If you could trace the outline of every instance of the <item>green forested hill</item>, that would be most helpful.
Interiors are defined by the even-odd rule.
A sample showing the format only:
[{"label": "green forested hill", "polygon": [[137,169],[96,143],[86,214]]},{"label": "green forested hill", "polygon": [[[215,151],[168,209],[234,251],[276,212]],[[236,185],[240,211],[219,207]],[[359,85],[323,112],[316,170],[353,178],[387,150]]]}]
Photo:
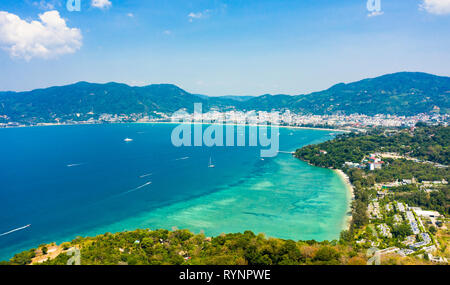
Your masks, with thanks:
[{"label": "green forested hill", "polygon": [[[350,134],[342,135],[336,139],[319,144],[306,146],[296,151],[296,156],[312,163],[317,166],[339,168],[346,162],[360,162],[364,157],[374,152],[394,152],[423,160],[449,165],[450,163],[450,127],[437,126],[435,127],[418,127],[412,132],[408,130],[403,130],[394,134],[380,132],[376,130],[368,134]],[[326,151],[328,155],[320,155],[320,150]]]},{"label": "green forested hill", "polygon": [[383,113],[384,114],[413,115],[419,113],[431,112],[435,106],[439,107],[441,112],[446,113],[450,112],[449,96],[450,96],[450,77],[441,77],[423,73],[411,73],[403,72],[399,73],[386,75],[371,79],[367,79],[348,84],[338,84],[325,91],[317,92],[304,96],[296,96],[296,101],[291,105],[301,111],[323,114],[341,111],[348,114],[357,113],[372,115]]},{"label": "green forested hill", "polygon": [[57,117],[63,120],[76,119],[75,113],[87,114],[91,112],[98,115],[103,113],[116,114],[130,114],[134,113],[151,114],[155,111],[167,113],[171,113],[182,108],[192,111],[194,102],[202,103],[204,111],[214,107],[221,110],[226,110],[231,108],[241,110],[263,110],[267,111],[289,109],[293,111],[308,114],[328,114],[341,113],[350,114],[357,113],[370,115],[381,114],[411,115],[428,112],[450,113],[450,77],[441,77],[429,74],[403,72],[360,81],[348,84],[340,83],[326,90],[305,95],[290,96],[286,95],[265,95],[257,97],[246,97],[242,101],[232,97],[211,97],[195,95],[187,92],[174,85],[166,84],[151,85],[142,87],[133,87],[123,84],[116,83],[98,84],[83,82],[65,86],[47,88],[24,92],[0,92],[0,115],[6,115],[13,121],[33,123],[40,122],[53,122]]},{"label": "green forested hill", "polygon": [[10,92],[0,93],[0,114],[6,114],[13,121],[48,122],[53,121],[55,117],[66,119],[75,119],[75,113],[85,114],[91,112],[98,114],[106,113],[113,114],[128,114],[139,113],[150,114],[154,111],[169,113],[184,108],[192,112],[194,102],[201,102],[206,109],[212,104],[219,106],[228,102],[228,100],[222,100],[216,104],[215,100],[203,99],[189,93],[173,85],[168,84],[152,85],[141,87],[133,87],[123,84],[116,83],[98,84],[81,82],[71,85],[34,90],[29,92],[22,92],[16,93]]}]

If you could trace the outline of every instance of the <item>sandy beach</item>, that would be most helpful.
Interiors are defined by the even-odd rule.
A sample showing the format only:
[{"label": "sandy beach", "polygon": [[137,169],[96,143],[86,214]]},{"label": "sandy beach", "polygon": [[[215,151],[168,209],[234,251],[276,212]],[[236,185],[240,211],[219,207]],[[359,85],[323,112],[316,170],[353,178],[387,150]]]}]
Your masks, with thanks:
[{"label": "sandy beach", "polygon": [[326,128],[304,127],[298,126],[275,125],[253,124],[241,124],[227,123],[195,122],[181,122],[159,121],[152,121],[150,122],[135,122],[133,123],[140,124],[195,124],[210,125],[214,125],[218,124],[223,125],[244,126],[270,127],[274,126],[279,128],[296,129],[307,129],[312,130],[331,131],[341,132],[348,133],[352,131],[347,130],[338,129]]},{"label": "sandy beach", "polygon": [[[180,122],[160,121],[136,122],[125,122],[103,123],[92,123],[88,122],[76,123],[41,123],[38,125],[31,125],[9,126],[3,128],[21,128],[34,127],[57,126],[62,126],[85,125],[90,125],[113,124],[194,124],[211,125],[215,125],[219,123],[197,122]],[[340,129],[310,127],[294,126],[278,125],[274,125],[279,128],[296,129],[321,130],[319,131],[332,131],[345,133],[349,133],[352,131]],[[264,125],[244,124],[240,124],[220,123],[223,125],[246,126],[271,127],[272,125]]]},{"label": "sandy beach", "polygon": [[[350,212],[351,203],[354,199],[354,188],[350,181],[349,177],[341,170],[339,169],[334,169],[334,170],[340,177],[344,182],[350,195],[351,199],[349,205],[349,210]],[[352,219],[352,216],[350,215],[347,220],[346,223],[347,223],[346,228],[347,229],[349,229]]]}]

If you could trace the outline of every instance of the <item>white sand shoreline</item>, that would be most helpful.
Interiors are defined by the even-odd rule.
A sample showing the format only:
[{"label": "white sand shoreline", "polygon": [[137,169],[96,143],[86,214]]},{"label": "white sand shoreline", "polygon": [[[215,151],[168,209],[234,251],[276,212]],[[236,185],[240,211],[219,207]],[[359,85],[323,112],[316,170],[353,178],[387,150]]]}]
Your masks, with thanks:
[{"label": "white sand shoreline", "polygon": [[271,127],[273,126],[281,128],[296,129],[308,129],[312,130],[331,131],[343,132],[347,133],[352,131],[339,129],[325,128],[306,127],[296,126],[275,125],[259,124],[242,124],[224,123],[202,122],[134,122],[134,124],[192,124],[213,125],[218,125],[216,124],[223,125],[244,126],[250,126],[267,127]]},{"label": "white sand shoreline", "polygon": [[[188,123],[180,122],[171,122],[153,121],[150,122],[129,122],[107,123],[80,123],[72,124],[50,123],[43,123],[40,125],[32,125],[14,126],[0,127],[0,129],[23,128],[39,127],[62,126],[90,125],[101,125],[124,124],[194,124],[211,125],[215,125],[219,123],[197,122],[192,122]],[[325,128],[307,127],[295,126],[287,126],[277,125],[276,127],[282,128],[293,129],[304,129],[324,131],[333,131],[347,133],[352,132],[348,130]],[[246,126],[272,127],[272,125],[266,125],[244,124],[237,124],[223,123],[223,125]]]},{"label": "white sand shoreline", "polygon": [[[339,169],[334,169],[334,170],[344,182],[348,191],[350,198],[348,209],[350,212],[351,208],[351,204],[354,199],[355,199],[354,194],[354,188],[350,181],[349,177],[341,170]],[[345,229],[349,230],[352,219],[352,215],[348,216],[347,216]]]}]

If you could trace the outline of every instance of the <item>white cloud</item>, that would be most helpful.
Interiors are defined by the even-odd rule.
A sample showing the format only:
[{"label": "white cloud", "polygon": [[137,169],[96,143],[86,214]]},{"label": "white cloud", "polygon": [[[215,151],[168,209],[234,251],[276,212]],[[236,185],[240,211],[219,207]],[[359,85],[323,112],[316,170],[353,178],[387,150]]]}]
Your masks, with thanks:
[{"label": "white cloud", "polygon": [[4,11],[0,11],[0,47],[5,50],[13,57],[23,58],[29,60],[35,57],[40,58],[53,58],[65,54],[73,53],[80,49],[82,45],[82,35],[80,30],[76,28],[71,28],[67,27],[65,20],[61,18],[59,12],[55,11],[49,11],[39,15],[39,21],[33,21],[29,22],[22,20],[19,16]]},{"label": "white cloud", "polygon": [[423,0],[423,2],[419,7],[424,10],[432,14],[442,15],[446,14],[450,14],[450,0]]},{"label": "white cloud", "polygon": [[385,13],[382,11],[374,11],[370,13],[369,12],[368,17],[374,17],[383,15]]},{"label": "white cloud", "polygon": [[127,16],[131,18],[135,17],[134,16],[134,14],[132,13],[127,13]]},{"label": "white cloud", "polygon": [[199,19],[203,17],[203,13],[202,12],[198,12],[196,13],[192,12],[188,14],[189,22],[191,22],[195,19]]},{"label": "white cloud", "polygon": [[203,15],[203,13],[201,12],[196,13],[192,12],[187,16],[190,18],[201,18]]},{"label": "white cloud", "polygon": [[191,12],[187,15],[189,22],[193,22],[195,20],[201,19],[208,18],[215,15],[222,14],[226,13],[227,9],[227,5],[226,4],[222,4],[210,9],[206,9],[202,11],[196,12]]},{"label": "white cloud", "polygon": [[171,35],[173,33],[169,30],[165,30],[164,32],[163,30],[163,34],[167,35]]},{"label": "white cloud", "polygon": [[188,14],[189,22],[193,22],[194,19],[199,19],[208,17],[211,12],[211,10],[207,9],[201,12],[192,12]]},{"label": "white cloud", "polygon": [[97,8],[104,9],[108,8],[112,6],[112,3],[108,0],[92,0],[91,5],[92,6]]}]

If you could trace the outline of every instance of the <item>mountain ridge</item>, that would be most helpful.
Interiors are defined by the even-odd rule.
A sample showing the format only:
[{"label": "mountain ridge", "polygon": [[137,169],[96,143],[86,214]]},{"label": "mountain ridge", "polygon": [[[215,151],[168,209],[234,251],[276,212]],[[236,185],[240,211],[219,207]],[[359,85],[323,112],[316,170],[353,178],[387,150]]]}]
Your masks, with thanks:
[{"label": "mountain ridge", "polygon": [[185,109],[192,113],[194,103],[202,103],[204,112],[211,109],[222,110],[257,110],[261,111],[282,110],[288,109],[298,113],[323,115],[330,114],[352,114],[356,113],[370,115],[380,114],[403,115],[413,115],[434,112],[450,114],[450,104],[448,99],[450,92],[450,77],[440,76],[419,72],[399,72],[361,80],[349,83],[338,83],[325,90],[299,95],[267,94],[259,96],[247,96],[240,98],[233,96],[210,97],[205,95],[193,94],[173,84],[153,84],[140,87],[115,82],[101,83],[92,83],[81,81],[72,84],[38,89],[20,92],[8,91],[0,92],[0,115],[7,116],[12,121],[33,123],[54,121],[57,117],[64,120],[77,118],[75,114],[93,113],[98,114],[106,113],[111,114],[153,114],[157,112],[170,114],[180,109]]}]

